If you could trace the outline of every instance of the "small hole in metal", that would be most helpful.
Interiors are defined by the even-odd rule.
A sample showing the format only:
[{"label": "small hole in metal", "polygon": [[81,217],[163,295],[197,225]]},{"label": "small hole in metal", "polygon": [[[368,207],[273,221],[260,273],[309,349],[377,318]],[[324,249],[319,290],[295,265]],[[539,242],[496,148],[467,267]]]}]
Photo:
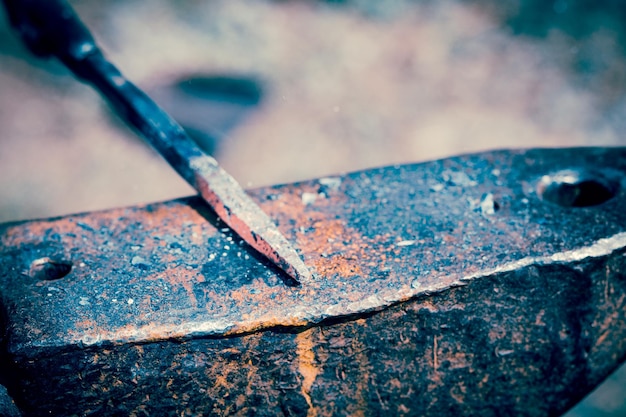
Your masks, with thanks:
[{"label": "small hole in metal", "polygon": [[543,176],[540,181],[537,190],[540,197],[545,201],[565,207],[586,207],[599,205],[605,203],[616,195],[618,186],[616,181],[610,179],[598,173],[583,171],[569,170],[565,170],[552,174]]},{"label": "small hole in metal", "polygon": [[70,261],[52,259],[48,257],[44,257],[35,260],[30,264],[29,277],[47,281],[60,279],[66,276],[71,272],[72,264]]}]

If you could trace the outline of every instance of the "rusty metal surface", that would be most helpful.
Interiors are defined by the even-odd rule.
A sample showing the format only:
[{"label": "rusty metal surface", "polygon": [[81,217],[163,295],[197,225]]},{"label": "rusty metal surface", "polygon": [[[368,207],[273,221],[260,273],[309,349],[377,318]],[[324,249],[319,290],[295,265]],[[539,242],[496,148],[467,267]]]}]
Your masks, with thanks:
[{"label": "rusty metal surface", "polygon": [[[164,414],[351,415],[399,414],[404,415],[558,415],[580,399],[622,362],[626,354],[626,213],[624,212],[626,148],[490,152],[421,164],[386,168],[253,191],[252,196],[296,245],[315,278],[303,288],[284,287],[273,269],[254,256],[197,198],[2,226],[0,261],[0,291],[7,324],[6,350],[12,375],[11,392],[26,414],[160,413]],[[567,173],[580,173],[578,192],[614,196],[600,205],[574,204]],[[550,177],[565,184],[560,192],[546,192]],[[65,273],[67,261],[74,266],[64,278],[49,280]]]}]

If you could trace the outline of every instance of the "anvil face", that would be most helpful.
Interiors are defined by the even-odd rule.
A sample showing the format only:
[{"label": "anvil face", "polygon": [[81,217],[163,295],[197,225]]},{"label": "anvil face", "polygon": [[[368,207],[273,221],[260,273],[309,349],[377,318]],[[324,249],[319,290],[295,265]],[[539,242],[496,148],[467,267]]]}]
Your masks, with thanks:
[{"label": "anvil face", "polygon": [[252,191],[252,196],[298,249],[315,278],[298,289],[283,286],[276,271],[227,230],[198,198],[0,226],[0,295],[6,323],[6,366],[12,394],[27,416],[50,412],[55,415],[132,413],[191,414],[381,415],[386,413],[408,415],[558,415],[579,400],[623,361],[626,353],[626,148],[573,149],[489,152],[421,164],[391,167]]}]

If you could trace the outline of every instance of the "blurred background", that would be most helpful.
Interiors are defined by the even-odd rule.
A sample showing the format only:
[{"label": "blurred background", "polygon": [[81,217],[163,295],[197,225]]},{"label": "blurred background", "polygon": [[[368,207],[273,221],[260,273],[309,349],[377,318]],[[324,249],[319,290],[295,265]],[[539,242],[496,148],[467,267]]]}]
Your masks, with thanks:
[{"label": "blurred background", "polygon": [[[186,0],[85,0],[72,2],[113,62],[131,79],[150,94],[183,124],[190,134],[247,188],[282,183],[385,165],[423,161],[468,152],[498,148],[583,146],[626,146],[626,6],[620,0],[390,0],[300,1]],[[0,222],[53,216],[165,200],[194,193],[152,150],[121,124],[94,92],[74,80],[58,63],[31,58],[8,27],[5,17],[0,11]],[[626,416],[626,370],[624,366],[567,416]]]}]

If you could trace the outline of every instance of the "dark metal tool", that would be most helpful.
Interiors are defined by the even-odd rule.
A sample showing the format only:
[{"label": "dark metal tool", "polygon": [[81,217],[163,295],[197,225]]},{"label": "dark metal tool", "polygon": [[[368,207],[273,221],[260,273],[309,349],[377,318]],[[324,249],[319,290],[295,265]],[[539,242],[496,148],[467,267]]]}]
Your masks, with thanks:
[{"label": "dark metal tool", "polygon": [[80,79],[94,86],[108,101],[123,120],[138,131],[203,198],[215,211],[219,217],[223,221],[254,249],[270,260],[290,276],[289,285],[296,285],[310,278],[310,272],[295,250],[264,212],[252,201],[238,183],[218,165],[217,161],[204,153],[175,121],[138,88],[126,79],[105,57],[89,32],[69,5],[63,0],[4,0],[10,21],[31,51],[40,56],[55,56]]},{"label": "dark metal tool", "polygon": [[[342,176],[250,191],[252,199],[281,223],[294,225],[285,233],[302,248],[303,257],[319,277],[296,292],[284,287],[273,272],[243,254],[227,235],[205,220],[207,209],[198,198],[35,221],[0,225],[0,305],[5,317],[4,363],[0,365],[7,387],[25,415],[274,415],[558,416],[578,401],[624,361],[626,351],[626,148],[573,149],[489,152],[426,163],[370,170]],[[306,193],[318,196],[312,201],[301,197]]]}]

